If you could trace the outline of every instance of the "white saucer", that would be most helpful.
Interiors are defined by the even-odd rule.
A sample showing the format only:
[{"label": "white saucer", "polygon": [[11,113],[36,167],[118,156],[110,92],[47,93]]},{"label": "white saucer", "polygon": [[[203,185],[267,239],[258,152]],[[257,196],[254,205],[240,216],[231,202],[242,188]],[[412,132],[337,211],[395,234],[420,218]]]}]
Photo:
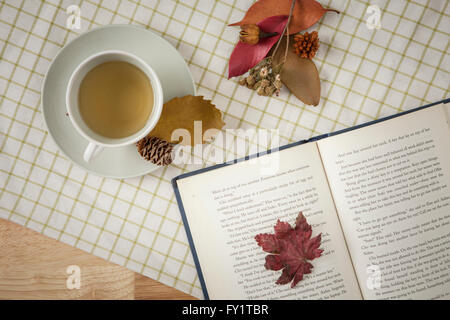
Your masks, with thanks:
[{"label": "white saucer", "polygon": [[195,84],[188,67],[183,58],[171,44],[152,32],[142,28],[130,25],[110,25],[95,29],[83,34],[69,43],[60,51],[51,64],[44,80],[42,89],[41,102],[44,119],[48,132],[64,155],[89,172],[102,176],[114,178],[128,178],[144,175],[161,168],[141,158],[134,145],[117,148],[107,148],[89,164],[83,160],[83,153],[88,143],[73,127],[66,113],[65,94],[70,76],[78,64],[88,57],[98,52],[106,50],[120,50],[132,53],[144,60],[152,67],[159,77],[163,90],[165,102],[175,97],[189,95],[195,95]]}]

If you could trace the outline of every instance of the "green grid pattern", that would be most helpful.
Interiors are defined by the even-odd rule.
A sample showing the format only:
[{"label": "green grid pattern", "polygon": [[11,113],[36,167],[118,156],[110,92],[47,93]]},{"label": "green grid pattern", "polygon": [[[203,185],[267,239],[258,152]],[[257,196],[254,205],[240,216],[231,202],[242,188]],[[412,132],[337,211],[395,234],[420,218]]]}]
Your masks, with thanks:
[{"label": "green grid pattern", "polygon": [[[62,46],[82,32],[101,25],[117,23],[134,24],[156,32],[173,44],[184,57],[194,77],[199,94],[211,99],[224,113],[226,127],[247,129],[272,128],[279,130],[273,142],[283,144],[355,125],[448,97],[450,78],[449,46],[450,8],[446,0],[344,1],[321,0],[322,5],[340,10],[340,15],[329,13],[313,29],[319,31],[321,46],[315,60],[322,82],[321,102],[318,107],[306,106],[284,89],[278,98],[259,97],[255,92],[239,86],[236,79],[227,80],[227,62],[237,38],[237,29],[227,27],[228,23],[240,20],[253,1],[213,0],[78,0],[69,1],[8,0],[0,2],[0,216],[116,263],[198,297],[203,296],[170,183],[174,176],[212,163],[207,158],[202,165],[172,165],[139,178],[120,180],[102,178],[85,172],[75,166],[58,151],[45,130],[39,104],[41,83],[50,62]],[[74,3],[81,8],[82,31],[66,30],[66,7]],[[369,30],[366,26],[367,6],[376,4],[382,9],[381,30]],[[233,146],[241,137],[229,133],[226,148],[221,148],[229,159],[244,155]],[[256,136],[250,137],[246,152],[257,145]],[[194,154],[194,159],[200,159],[200,154]]]}]

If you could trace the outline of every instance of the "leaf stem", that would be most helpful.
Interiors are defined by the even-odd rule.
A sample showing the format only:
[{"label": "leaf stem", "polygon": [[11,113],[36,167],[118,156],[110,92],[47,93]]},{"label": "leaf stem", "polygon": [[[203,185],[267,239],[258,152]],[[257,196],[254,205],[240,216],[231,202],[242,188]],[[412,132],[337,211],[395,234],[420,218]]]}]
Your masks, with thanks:
[{"label": "leaf stem", "polygon": [[[292,0],[292,1],[289,14],[287,23],[283,30],[275,48],[272,54],[272,60],[275,55],[283,38],[284,35],[289,28],[289,26],[293,13],[294,8],[295,6],[296,0]],[[289,33],[287,36],[287,43],[286,52],[285,56],[287,56],[287,53],[289,41]]]},{"label": "leaf stem", "polygon": [[334,9],[328,8],[326,8],[326,11],[334,12],[338,14],[340,14],[340,11]]},{"label": "leaf stem", "polygon": [[284,58],[282,63],[283,65],[286,61],[289,48],[289,42],[290,38],[289,33],[289,25],[287,28],[287,40],[285,52]]}]

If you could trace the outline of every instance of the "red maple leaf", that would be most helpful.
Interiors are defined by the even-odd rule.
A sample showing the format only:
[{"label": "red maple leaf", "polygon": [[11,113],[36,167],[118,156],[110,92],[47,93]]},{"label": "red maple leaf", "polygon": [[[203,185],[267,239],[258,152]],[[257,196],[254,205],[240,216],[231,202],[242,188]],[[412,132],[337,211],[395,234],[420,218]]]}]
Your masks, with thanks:
[{"label": "red maple leaf", "polygon": [[274,228],[275,234],[258,234],[255,239],[260,247],[266,252],[271,253],[265,257],[265,269],[277,271],[282,269],[282,273],[276,282],[278,284],[286,284],[292,281],[291,288],[295,287],[297,283],[303,279],[303,275],[310,273],[313,266],[309,261],[321,256],[323,250],[319,248],[321,244],[321,234],[311,239],[312,229],[301,212],[296,219],[296,223],[293,229],[289,223],[278,220]]}]

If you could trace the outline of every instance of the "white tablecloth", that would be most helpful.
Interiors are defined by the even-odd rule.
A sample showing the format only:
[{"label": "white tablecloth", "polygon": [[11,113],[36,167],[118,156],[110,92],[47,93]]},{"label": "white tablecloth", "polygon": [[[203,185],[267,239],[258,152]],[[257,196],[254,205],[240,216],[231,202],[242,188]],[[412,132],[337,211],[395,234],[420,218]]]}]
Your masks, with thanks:
[{"label": "white tablecloth", "polygon": [[[40,107],[40,93],[41,83],[51,61],[61,47],[82,32],[105,24],[134,24],[154,31],[173,44],[187,61],[196,83],[198,94],[212,100],[223,113],[227,128],[279,128],[280,145],[366,122],[448,97],[449,89],[449,50],[450,10],[448,0],[389,1],[385,0],[321,1],[324,6],[340,10],[342,14],[329,13],[310,30],[318,30],[321,44],[315,62],[320,73],[322,90],[319,107],[306,106],[284,89],[279,97],[267,98],[238,85],[238,79],[227,80],[227,62],[238,36],[238,29],[226,25],[240,20],[253,1],[223,0],[189,0],[183,1],[161,0],[63,0],[3,0],[0,4],[0,217],[10,220],[143,274],[198,297],[202,295],[196,271],[170,181],[176,175],[200,167],[195,165],[166,167],[139,178],[120,180],[102,178],[86,172],[74,165],[60,153],[46,131]],[[67,9],[71,4],[81,8],[81,30],[66,29]],[[381,14],[381,29],[367,28],[367,20],[373,21],[375,11],[366,12],[369,5],[379,6]]]}]

